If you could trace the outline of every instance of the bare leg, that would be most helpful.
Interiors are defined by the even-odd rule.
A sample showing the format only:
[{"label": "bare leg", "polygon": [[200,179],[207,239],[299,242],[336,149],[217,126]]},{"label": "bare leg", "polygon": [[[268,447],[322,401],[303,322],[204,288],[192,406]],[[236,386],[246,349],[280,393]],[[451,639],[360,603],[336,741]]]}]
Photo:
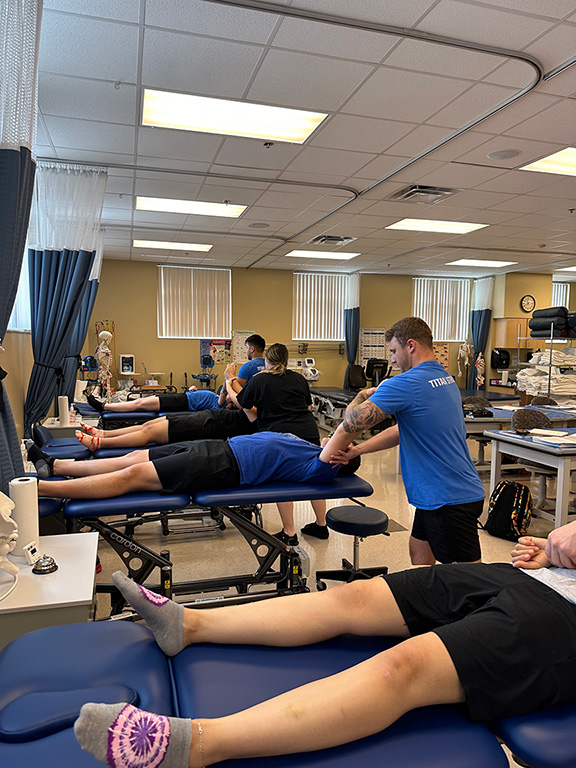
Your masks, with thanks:
[{"label": "bare leg", "polygon": [[144,427],[167,421],[166,416],[161,416],[144,423],[122,428],[111,430],[99,429],[92,427],[88,433],[89,434],[101,437],[109,437],[113,436],[115,437],[129,435],[133,434],[143,429]]},{"label": "bare leg", "polygon": [[111,473],[139,463],[143,463],[149,461],[149,452],[145,449],[132,452],[120,457],[104,459],[96,459],[88,461],[80,461],[55,459],[53,467],[54,475],[61,475],[76,478]]},{"label": "bare leg", "polygon": [[294,506],[293,502],[278,502],[277,505],[278,510],[282,523],[284,532],[291,537],[295,534],[294,519],[294,513],[293,515]]},{"label": "bare leg", "polygon": [[463,702],[464,694],[456,670],[444,645],[437,635],[430,633],[408,640],[336,675],[310,683],[236,714],[211,720],[201,719],[203,756],[199,747],[198,721],[192,721],[192,740],[189,768],[197,768],[229,759],[308,752],[350,742],[377,733],[390,725],[406,712],[423,706]]},{"label": "bare leg", "polygon": [[113,497],[136,491],[152,491],[161,490],[162,486],[152,462],[147,462],[134,465],[120,470],[105,474],[60,481],[52,481],[38,480],[38,496],[75,499],[108,498]]},{"label": "bare leg", "polygon": [[106,403],[104,406],[104,412],[116,412],[120,413],[125,412],[146,411],[159,412],[159,398],[156,396],[148,396],[117,403]]},{"label": "bare leg", "polygon": [[316,518],[316,522],[318,525],[325,526],[326,524],[326,500],[311,500],[311,504],[313,508]]},{"label": "bare leg", "polygon": [[84,444],[91,450],[95,450],[99,448],[129,448],[142,447],[151,443],[165,444],[168,443],[168,420],[163,417],[151,421],[136,428],[127,428],[132,431],[119,434],[122,430],[105,431],[91,440],[91,436],[86,436],[86,439],[79,437],[80,441]]},{"label": "bare leg", "polygon": [[417,539],[411,536],[409,542],[409,552],[412,565],[433,565],[436,561],[428,542]]}]

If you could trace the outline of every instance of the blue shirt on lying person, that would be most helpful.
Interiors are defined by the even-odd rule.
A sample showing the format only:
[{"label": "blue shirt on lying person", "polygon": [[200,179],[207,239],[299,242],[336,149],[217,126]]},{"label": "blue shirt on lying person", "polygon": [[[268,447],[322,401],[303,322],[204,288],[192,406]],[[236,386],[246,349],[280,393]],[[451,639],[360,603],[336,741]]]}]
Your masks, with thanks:
[{"label": "blue shirt on lying person", "polygon": [[210,390],[194,390],[186,392],[186,396],[188,401],[188,407],[189,411],[194,412],[211,409],[215,409],[225,407],[225,403],[222,407],[218,404],[219,398],[218,394]]}]

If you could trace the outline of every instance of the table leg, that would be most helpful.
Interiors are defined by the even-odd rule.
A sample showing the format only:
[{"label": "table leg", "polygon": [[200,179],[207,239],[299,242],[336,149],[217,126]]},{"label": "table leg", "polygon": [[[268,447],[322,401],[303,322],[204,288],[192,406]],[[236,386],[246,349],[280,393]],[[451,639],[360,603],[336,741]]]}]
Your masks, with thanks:
[{"label": "table leg", "polygon": [[555,519],[554,524],[556,528],[566,524],[568,516],[568,507],[570,492],[570,483],[571,477],[570,468],[571,460],[568,458],[560,462],[558,469],[557,479],[556,500]]},{"label": "table leg", "polygon": [[490,495],[491,495],[497,483],[501,478],[501,471],[502,455],[500,449],[500,443],[496,440],[492,440],[491,462],[490,481]]}]

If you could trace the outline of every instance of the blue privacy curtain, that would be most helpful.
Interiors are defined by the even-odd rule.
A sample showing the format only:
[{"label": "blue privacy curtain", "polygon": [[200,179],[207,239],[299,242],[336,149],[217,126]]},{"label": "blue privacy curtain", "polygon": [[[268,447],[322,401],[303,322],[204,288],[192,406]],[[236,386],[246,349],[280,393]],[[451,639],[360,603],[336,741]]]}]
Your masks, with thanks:
[{"label": "blue privacy curtain", "polygon": [[88,327],[100,282],[95,279],[87,282],[81,303],[80,310],[65,357],[63,367],[63,385],[58,394],[67,395],[70,402],[74,401],[75,386],[82,348],[88,331]]},{"label": "blue privacy curtain", "polygon": [[[36,165],[31,156],[31,145],[35,119],[37,74],[36,69],[38,45],[40,4],[35,0],[3,0],[0,4],[0,69],[2,80],[0,91],[0,346],[4,339],[14,304],[19,280],[29,218]],[[10,481],[24,472],[16,428],[3,381],[7,373],[0,367],[0,490],[7,494]]]},{"label": "blue privacy curtain", "polygon": [[32,317],[32,346],[35,360],[30,379],[25,405],[25,433],[30,436],[32,426],[45,418],[55,398],[64,389],[64,361],[81,308],[85,290],[95,256],[94,251],[48,250],[37,250],[30,248],[28,254],[29,262]]},{"label": "blue privacy curtain", "polygon": [[484,353],[488,339],[492,314],[492,299],[494,278],[475,279],[473,288],[472,305],[470,316],[470,328],[472,343],[474,350],[474,358],[470,368],[468,383],[469,389],[477,389],[475,363],[479,353]]},{"label": "blue privacy curtain", "polygon": [[96,257],[96,249],[101,238],[100,225],[107,175],[105,169],[51,162],[38,163],[28,235],[29,248],[28,252],[32,319],[32,342],[34,362],[26,399],[24,417],[26,434],[30,436],[33,425],[46,417],[55,398],[66,391],[65,364],[71,360],[74,379],[76,350],[80,351],[83,339],[71,346],[75,330],[80,336],[88,321],[85,317],[80,321],[82,326],[76,329],[79,316],[90,296],[87,291]]},{"label": "blue privacy curtain", "polygon": [[344,312],[344,325],[345,349],[348,365],[346,369],[343,386],[345,389],[349,388],[349,376],[350,366],[355,363],[358,352],[360,324],[359,291],[359,274],[355,273],[349,276],[346,305]]}]

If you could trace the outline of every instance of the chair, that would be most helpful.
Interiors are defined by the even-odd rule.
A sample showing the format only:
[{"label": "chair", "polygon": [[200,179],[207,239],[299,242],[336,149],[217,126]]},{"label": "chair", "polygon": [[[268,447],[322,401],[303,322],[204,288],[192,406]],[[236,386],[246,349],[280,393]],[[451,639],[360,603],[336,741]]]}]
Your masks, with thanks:
[{"label": "chair", "polygon": [[[485,446],[491,443],[491,439],[479,434],[466,435],[478,443],[478,456],[475,462],[476,468],[484,466],[488,470],[488,463],[485,459]],[[463,405],[469,405],[481,408],[487,408],[491,407],[490,401],[480,396],[468,396],[462,400]]]},{"label": "chair", "polygon": [[363,367],[360,365],[353,364],[349,366],[348,375],[348,388],[352,390],[358,391],[366,387],[367,383],[366,375],[365,375]]},{"label": "chair", "polygon": [[366,537],[380,534],[387,535],[388,517],[384,512],[371,507],[352,505],[346,505],[330,509],[327,514],[327,524],[329,528],[342,534],[354,536],[353,559],[352,563],[345,558],[342,559],[342,568],[338,570],[317,571],[315,576],[317,590],[322,591],[327,588],[324,579],[330,579],[347,583],[359,579],[367,579],[386,574],[389,569],[384,566],[380,567],[360,568],[359,561],[359,551],[360,541]]},{"label": "chair", "polygon": [[371,358],[367,360],[366,367],[366,373],[365,371],[366,378],[370,380],[372,386],[378,386],[386,376],[388,369],[388,361],[384,359]]},{"label": "chair", "polygon": [[[530,408],[521,408],[513,414],[512,421],[512,430],[525,429],[549,429],[553,428],[553,424],[549,417],[544,413]],[[524,461],[523,465],[528,471],[533,472],[539,481],[538,490],[538,497],[534,507],[544,511],[547,507],[546,501],[547,495],[546,478],[557,475],[555,471],[549,468],[530,461]]]},{"label": "chair", "polygon": [[547,396],[543,396],[539,395],[532,398],[530,405],[535,406],[545,406],[547,405],[552,406],[556,406],[559,404],[555,400]]}]

